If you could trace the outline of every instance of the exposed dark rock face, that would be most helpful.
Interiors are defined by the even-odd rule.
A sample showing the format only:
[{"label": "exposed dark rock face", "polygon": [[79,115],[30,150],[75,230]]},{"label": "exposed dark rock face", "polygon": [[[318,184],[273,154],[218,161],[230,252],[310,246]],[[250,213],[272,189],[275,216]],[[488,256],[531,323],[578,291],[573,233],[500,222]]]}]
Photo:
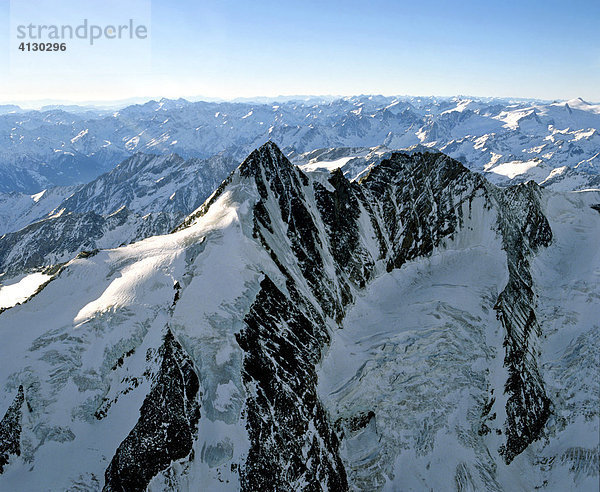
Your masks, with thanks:
[{"label": "exposed dark rock face", "polygon": [[315,183],[315,196],[321,218],[327,230],[332,255],[335,262],[337,276],[340,280],[342,303],[347,304],[352,298],[349,281],[361,288],[371,279],[374,272],[375,261],[360,243],[360,233],[357,225],[361,214],[361,201],[365,201],[359,186],[353,185],[342,175],[341,171],[335,170],[328,182],[334,188],[332,193],[319,183]]},{"label": "exposed dark rock face", "polygon": [[393,154],[358,182],[364,190],[372,210],[379,214],[378,223],[382,224],[383,233],[390,250],[387,254],[387,269],[399,268],[407,261],[431,253],[434,247],[438,246],[443,238],[451,236],[460,226],[462,217],[462,206],[464,202],[470,203],[477,193],[484,190],[485,181],[480,176],[470,172],[458,162],[440,153],[417,153],[412,156],[404,154]]},{"label": "exposed dark rock face", "polygon": [[[293,276],[289,268],[282,267],[282,273],[291,279],[288,286],[294,290],[299,286],[295,282],[307,283],[309,288],[325,315],[338,319],[342,316],[342,305],[336,277],[325,270],[325,262],[328,258],[326,239],[320,234],[319,227],[320,218],[317,211],[311,206],[307,195],[313,191],[307,176],[291,164],[274,144],[269,143],[252,153],[240,167],[240,174],[245,177],[253,177],[260,195],[260,200],[255,206],[255,235],[261,239],[261,243],[269,250],[276,263],[280,260],[275,258],[276,252],[269,237],[285,231],[287,240],[291,243],[291,248],[295,261],[293,266],[299,268],[301,275]],[[278,214],[274,217],[267,211],[269,202],[279,210]]]},{"label": "exposed dark rock face", "polygon": [[9,460],[10,455],[20,456],[21,452],[20,442],[22,413],[21,409],[24,402],[24,395],[23,386],[20,386],[17,394],[13,402],[7,410],[0,424],[0,475]]},{"label": "exposed dark rock face", "polygon": [[[240,469],[242,490],[323,490],[344,490],[348,488],[346,474],[338,452],[338,440],[316,395],[316,365],[321,357],[321,351],[330,342],[325,322],[327,317],[341,319],[343,311],[343,298],[338,280],[326,266],[329,259],[327,240],[318,226],[319,215],[306,196],[311,192],[308,178],[288,161],[274,145],[268,144],[251,154],[240,168],[240,175],[254,178],[260,197],[254,208],[254,235],[266,249],[286,280],[287,296],[266,276],[261,283],[261,289],[245,319],[247,327],[237,336],[239,345],[245,352],[243,378],[248,394],[246,405],[247,427],[252,447],[245,464]],[[277,248],[282,240],[289,243],[292,255]]]},{"label": "exposed dark rock face", "polygon": [[[413,257],[431,252],[434,242],[455,229],[435,229],[434,225],[425,233],[420,227],[418,212],[412,211],[413,193],[421,196],[421,191],[395,185],[402,182],[401,176],[411,158],[399,156],[359,184],[348,182],[339,172],[332,175],[327,188],[317,182],[311,188],[309,179],[299,170],[293,167],[274,145],[268,144],[250,155],[240,168],[240,175],[254,178],[260,197],[254,208],[254,235],[268,251],[286,280],[287,299],[268,277],[262,281],[261,290],[245,320],[248,327],[237,337],[241,347],[246,353],[244,364],[244,380],[249,396],[246,409],[248,426],[252,447],[245,466],[241,470],[243,490],[278,490],[296,484],[309,484],[307,490],[346,490],[347,480],[339,455],[337,439],[316,396],[315,366],[323,348],[330,342],[325,319],[330,318],[341,324],[346,306],[352,299],[352,287],[361,288],[373,277],[376,259],[389,258],[389,264],[405,262],[397,258],[404,249],[395,246],[403,232],[396,217],[414,216],[411,233],[428,238],[427,246],[411,253]],[[365,209],[380,241],[375,249],[360,237],[359,221]],[[452,198],[442,193],[455,176],[451,175],[437,183],[438,198],[449,210],[456,206]],[[291,247],[293,259],[284,251],[278,251],[282,230]],[[420,182],[432,186],[432,178],[427,175]],[[436,170],[435,162],[428,167],[431,174]],[[447,213],[438,221],[448,224]],[[469,173],[456,163],[462,175]],[[453,226],[459,217],[454,214]]]},{"label": "exposed dark rock face", "polygon": [[507,258],[509,274],[508,284],[500,295],[495,308],[505,330],[505,365],[508,369],[509,377],[504,389],[508,396],[506,407],[507,414],[506,431],[506,445],[500,450],[508,464],[531,443],[539,437],[551,412],[551,402],[547,396],[537,365],[537,340],[541,334],[535,311],[535,296],[528,257],[540,248],[548,246],[552,238],[552,233],[548,222],[541,211],[539,201],[539,188],[533,181],[527,184],[515,186],[503,191],[500,198],[504,213],[499,217]]},{"label": "exposed dark rock face", "polygon": [[[469,210],[476,195],[484,197],[484,206],[498,210],[498,226],[508,257],[509,283],[498,299],[497,309],[506,333],[507,400],[506,443],[501,450],[507,463],[540,436],[550,411],[550,404],[537,369],[535,345],[539,330],[535,317],[535,301],[528,259],[529,255],[550,242],[552,233],[541,210],[537,185],[522,185],[504,190],[496,188],[452,159],[440,153],[395,154],[383,161],[358,182],[348,182],[339,171],[330,175],[328,187],[314,180],[313,185],[301,171],[293,167],[273,144],[267,144],[251,154],[240,168],[240,175],[254,178],[260,197],[254,208],[254,234],[269,253],[286,280],[287,298],[267,276],[246,320],[247,328],[239,336],[239,344],[246,353],[244,381],[248,390],[247,417],[252,449],[242,473],[243,488],[276,490],[286,483],[311,483],[327,483],[336,490],[346,488],[346,479],[337,452],[338,444],[315,396],[314,365],[318,362],[321,350],[328,344],[327,319],[342,323],[346,305],[353,300],[353,289],[363,288],[376,274],[376,262],[382,259],[388,272],[415,258],[431,254],[444,238],[451,238],[462,226],[464,210]],[[370,243],[361,235],[365,214],[376,240]],[[277,250],[283,230],[291,247],[293,262],[287,252]],[[307,429],[308,421],[313,421],[312,435],[320,435],[316,442]],[[311,466],[304,466],[311,448]]]},{"label": "exposed dark rock face", "polygon": [[145,399],[140,410],[140,417],[136,425],[121,444],[106,471],[104,491],[144,491],[152,478],[165,469],[174,461],[189,457],[200,417],[199,394],[199,380],[192,363],[169,329],[164,338],[164,342],[159,351],[162,361],[151,390]]},{"label": "exposed dark rock face", "polygon": [[326,330],[309,319],[284,296],[266,276],[261,283],[261,290],[245,320],[247,328],[237,336],[239,345],[245,351],[244,368],[244,382],[249,392],[246,404],[247,423],[251,444],[246,466],[240,470],[242,490],[347,490],[347,482],[344,467],[338,455],[338,439],[329,426],[325,412],[316,395],[316,363],[320,360],[321,348],[329,342]]}]

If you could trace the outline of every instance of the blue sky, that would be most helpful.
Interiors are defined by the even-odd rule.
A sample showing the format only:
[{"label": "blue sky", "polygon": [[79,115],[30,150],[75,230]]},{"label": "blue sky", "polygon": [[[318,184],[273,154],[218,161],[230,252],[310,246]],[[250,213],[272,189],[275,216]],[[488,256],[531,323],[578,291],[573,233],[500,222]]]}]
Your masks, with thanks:
[{"label": "blue sky", "polygon": [[[147,9],[151,32],[148,48],[140,56],[105,46],[111,56],[102,55],[102,46],[91,48],[84,57],[103,70],[80,69],[75,56],[84,56],[75,49],[53,61],[68,62],[68,77],[44,54],[30,68],[14,70],[16,45],[10,43],[10,29],[0,29],[0,102],[39,99],[84,100],[110,100],[134,97],[205,97],[225,98],[303,94],[378,94],[503,96],[548,99],[581,97],[600,102],[600,1],[471,1],[449,2],[430,0],[415,2],[376,0],[371,2],[348,0],[342,1],[134,0]],[[109,0],[82,5],[74,15],[102,23],[113,16]],[[16,20],[9,15],[9,1],[1,0],[0,19],[6,27]],[[41,9],[58,0],[26,0],[31,4],[39,4]]]}]

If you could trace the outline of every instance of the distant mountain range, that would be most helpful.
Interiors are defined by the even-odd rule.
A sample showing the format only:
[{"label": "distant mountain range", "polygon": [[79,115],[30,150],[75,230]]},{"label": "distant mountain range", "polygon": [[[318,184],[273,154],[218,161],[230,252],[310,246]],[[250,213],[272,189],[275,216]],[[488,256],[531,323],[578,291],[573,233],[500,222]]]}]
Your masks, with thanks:
[{"label": "distant mountain range", "polygon": [[47,108],[41,111],[24,111],[16,107],[0,107],[0,192],[20,192],[34,194],[51,187],[83,184],[110,170],[123,160],[137,152],[165,155],[175,153],[185,159],[196,158],[205,159],[219,153],[240,162],[250,151],[268,140],[275,141],[290,158],[322,148],[358,147],[367,148],[383,146],[391,150],[408,147],[418,144],[436,148],[464,163],[469,169],[486,173],[491,181],[503,184],[531,179],[555,189],[581,189],[598,187],[600,135],[600,105],[590,104],[580,99],[550,103],[523,100],[416,97],[395,98],[378,96],[359,96],[332,100],[310,99],[274,102],[189,102],[184,99],[152,101],[115,110],[71,107]]}]

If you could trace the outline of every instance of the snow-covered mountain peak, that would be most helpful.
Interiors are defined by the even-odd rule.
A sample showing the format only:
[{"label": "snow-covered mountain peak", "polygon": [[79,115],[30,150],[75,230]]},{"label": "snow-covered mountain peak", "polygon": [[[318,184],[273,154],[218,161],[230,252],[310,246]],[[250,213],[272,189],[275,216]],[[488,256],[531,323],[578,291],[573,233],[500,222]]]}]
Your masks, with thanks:
[{"label": "snow-covered mountain peak", "polygon": [[[600,218],[590,204],[600,203],[599,194],[553,195],[532,182],[500,189],[441,152],[381,153],[381,159],[355,180],[336,167],[332,174],[306,172],[290,163],[278,146],[270,141],[251,153],[174,233],[152,237],[118,248],[86,252],[59,269],[33,298],[0,313],[0,357],[10,369],[0,375],[0,488],[123,490],[368,490],[445,489],[450,482],[462,490],[568,489],[571,484],[596,485],[597,445],[590,436],[599,428],[593,389],[586,389],[594,370],[593,355],[598,343],[591,299],[598,297],[598,259],[588,247],[575,277],[563,255],[599,238]],[[562,294],[556,285],[577,287],[573,301],[585,316],[554,306]],[[571,396],[572,386],[585,398]]]},{"label": "snow-covered mountain peak", "polygon": [[262,174],[268,179],[273,175],[283,172],[292,172],[293,166],[284,154],[274,142],[270,140],[252,152],[239,166],[239,171],[242,176],[257,176]]},{"label": "snow-covered mountain peak", "polygon": [[577,97],[564,102],[563,104],[566,106],[568,105],[570,108],[577,109],[584,111],[588,111],[597,112],[600,110],[600,105],[596,105],[589,102],[580,97]]}]

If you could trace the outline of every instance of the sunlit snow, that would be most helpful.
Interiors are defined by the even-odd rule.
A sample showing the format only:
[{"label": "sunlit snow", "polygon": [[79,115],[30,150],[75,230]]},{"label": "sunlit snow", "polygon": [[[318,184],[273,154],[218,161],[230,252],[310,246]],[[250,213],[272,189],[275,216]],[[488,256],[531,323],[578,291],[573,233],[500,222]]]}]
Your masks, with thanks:
[{"label": "sunlit snow", "polygon": [[0,287],[0,308],[6,308],[11,307],[28,299],[31,295],[35,293],[38,288],[52,276],[45,274],[39,272],[24,276],[20,276],[16,279],[12,279],[10,284],[5,284]]},{"label": "sunlit snow", "polygon": [[535,167],[539,164],[537,160],[531,160],[527,161],[513,161],[501,164],[489,170],[492,172],[501,175],[505,176],[511,179],[517,176],[525,173],[529,170]]}]

